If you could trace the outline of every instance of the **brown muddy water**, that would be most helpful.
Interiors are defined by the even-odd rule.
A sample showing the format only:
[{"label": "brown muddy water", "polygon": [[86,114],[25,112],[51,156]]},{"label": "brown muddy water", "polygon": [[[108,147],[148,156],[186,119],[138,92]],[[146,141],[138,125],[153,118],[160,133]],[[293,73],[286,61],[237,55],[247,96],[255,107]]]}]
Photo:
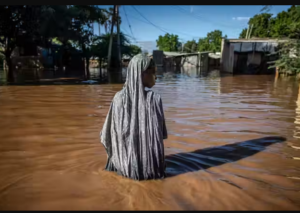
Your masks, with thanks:
[{"label": "brown muddy water", "polygon": [[279,79],[275,81],[273,76],[230,76],[220,77],[216,75],[200,76],[194,72],[186,71],[182,73],[165,73],[161,76],[153,89],[162,95],[169,137],[165,142],[165,152],[167,164],[167,178],[163,180],[138,182],[123,178],[113,173],[103,171],[106,161],[106,153],[99,140],[99,134],[114,94],[122,88],[122,84],[90,85],[7,86],[0,87],[0,210],[163,210],[300,210],[300,142],[300,120],[296,117],[300,110],[300,95],[298,104],[298,84],[293,80]]}]

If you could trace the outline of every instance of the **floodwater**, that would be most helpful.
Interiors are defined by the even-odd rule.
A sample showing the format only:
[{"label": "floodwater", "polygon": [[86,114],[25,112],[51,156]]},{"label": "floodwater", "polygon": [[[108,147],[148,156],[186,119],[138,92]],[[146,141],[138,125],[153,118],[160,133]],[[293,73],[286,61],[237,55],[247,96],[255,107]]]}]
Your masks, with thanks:
[{"label": "floodwater", "polygon": [[196,71],[186,70],[179,73],[169,72],[161,73],[157,83],[153,89],[161,94],[164,106],[166,120],[169,136],[165,143],[165,151],[167,166],[166,172],[168,176],[165,180],[147,181],[133,181],[103,170],[106,163],[106,153],[99,140],[99,134],[114,94],[122,88],[122,84],[89,85],[6,86],[0,87],[0,210],[171,210],[300,210],[300,141],[300,120],[297,116],[300,111],[300,99],[297,82],[291,79],[279,79],[275,81],[273,76],[220,76],[216,73],[201,75]]}]

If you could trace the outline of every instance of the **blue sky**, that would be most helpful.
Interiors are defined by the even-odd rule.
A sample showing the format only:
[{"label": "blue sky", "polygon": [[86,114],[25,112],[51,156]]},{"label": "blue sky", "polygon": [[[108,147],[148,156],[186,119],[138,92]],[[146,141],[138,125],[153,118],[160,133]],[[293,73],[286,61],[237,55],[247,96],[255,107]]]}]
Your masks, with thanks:
[{"label": "blue sky", "polygon": [[[220,30],[230,38],[238,38],[243,28],[247,27],[248,20],[256,14],[258,14],[263,7],[259,5],[222,5],[209,6],[203,5],[156,5],[143,6],[137,5],[133,6],[127,5],[122,5],[120,8],[120,15],[122,19],[121,30],[126,34],[132,37],[132,43],[137,44],[147,51],[152,52],[153,49],[156,49],[156,42],[155,42],[159,35],[163,35],[167,32],[177,34],[182,42],[193,39],[197,40],[202,37],[205,37],[207,33],[216,29]],[[288,9],[291,5],[281,5],[279,6],[272,6],[270,13],[275,15],[280,12]],[[99,7],[105,8],[112,7],[112,5],[99,5]],[[98,26],[95,24],[95,34],[98,34]],[[104,32],[104,28],[101,26],[101,32]],[[129,26],[131,26],[132,34]],[[152,24],[156,25],[157,27],[153,26]],[[151,25],[148,21],[152,23]]]}]

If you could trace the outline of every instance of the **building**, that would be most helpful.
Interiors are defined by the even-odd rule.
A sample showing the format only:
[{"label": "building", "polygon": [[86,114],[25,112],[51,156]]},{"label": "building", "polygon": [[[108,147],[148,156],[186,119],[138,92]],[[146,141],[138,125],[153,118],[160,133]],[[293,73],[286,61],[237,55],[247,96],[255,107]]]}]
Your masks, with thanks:
[{"label": "building", "polygon": [[147,55],[150,57],[152,57],[157,67],[159,67],[163,66],[163,60],[165,56],[164,57],[164,52],[159,50],[153,50],[153,54]]},{"label": "building", "polygon": [[89,67],[92,68],[98,68],[99,66],[99,58],[97,57],[92,57],[91,59],[90,57],[89,63]]},{"label": "building", "polygon": [[128,67],[130,61],[132,57],[132,56],[124,54],[122,57],[122,67]]},{"label": "building", "polygon": [[[210,58],[209,54],[211,54],[211,52],[203,52],[189,53],[171,52],[155,50],[154,52],[153,50],[153,55],[149,55],[149,57],[152,57],[158,67],[170,67],[174,66],[179,67],[200,67],[200,70],[205,70],[206,72],[209,68]],[[215,60],[219,60],[217,55],[212,59]]]},{"label": "building", "polygon": [[287,40],[266,39],[256,38],[250,39],[222,39],[221,50],[221,59],[220,63],[222,72],[230,73],[235,74],[269,74],[275,72],[275,70],[269,69],[268,70],[269,62],[277,60],[277,50],[278,44],[282,42],[286,42]]},{"label": "building", "polygon": [[220,63],[221,53],[219,52],[215,52],[217,53],[209,53],[208,58],[209,56],[208,60],[209,58],[209,65],[208,63],[209,69],[218,70],[220,69]]},{"label": "building", "polygon": [[[30,45],[19,46],[14,49],[11,55],[12,69],[13,74],[16,82],[31,81],[38,81],[42,79],[57,78],[75,75],[80,77],[84,75],[84,60],[81,52],[74,48],[64,48],[63,49],[61,45],[53,44],[48,48],[45,48],[35,45],[28,46]],[[69,71],[66,75],[66,66]]]}]

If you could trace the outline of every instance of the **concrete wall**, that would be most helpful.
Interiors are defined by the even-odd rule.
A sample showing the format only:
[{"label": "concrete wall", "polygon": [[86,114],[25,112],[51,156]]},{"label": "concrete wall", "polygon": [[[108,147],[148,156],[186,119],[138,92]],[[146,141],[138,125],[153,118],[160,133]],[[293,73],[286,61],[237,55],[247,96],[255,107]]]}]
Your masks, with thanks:
[{"label": "concrete wall", "polygon": [[182,58],[181,62],[182,66],[192,67],[196,67],[199,66],[199,59],[198,55],[190,55],[186,56],[182,56]]},{"label": "concrete wall", "polygon": [[209,53],[200,53],[199,55],[200,59],[199,60],[200,72],[207,72],[209,68],[209,56],[208,58]]},{"label": "concrete wall", "polygon": [[234,61],[234,46],[230,44],[229,47],[229,56],[228,67],[228,71],[229,73],[233,73]]},{"label": "concrete wall", "polygon": [[234,61],[234,46],[229,43],[224,39],[222,39],[221,48],[221,58],[220,62],[221,68],[221,72],[232,73],[233,73]]},{"label": "concrete wall", "polygon": [[209,65],[208,54],[209,53],[199,53],[201,54],[196,53],[198,54],[185,55],[170,57],[165,57],[163,60],[163,65],[166,67],[176,66],[179,67],[179,66],[184,67],[202,67],[205,69],[207,69]]},{"label": "concrete wall", "polygon": [[233,69],[235,70],[237,66],[238,56],[238,54],[236,53],[234,53],[234,64]]}]

